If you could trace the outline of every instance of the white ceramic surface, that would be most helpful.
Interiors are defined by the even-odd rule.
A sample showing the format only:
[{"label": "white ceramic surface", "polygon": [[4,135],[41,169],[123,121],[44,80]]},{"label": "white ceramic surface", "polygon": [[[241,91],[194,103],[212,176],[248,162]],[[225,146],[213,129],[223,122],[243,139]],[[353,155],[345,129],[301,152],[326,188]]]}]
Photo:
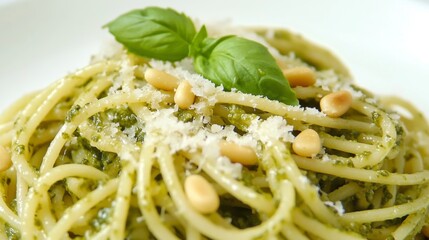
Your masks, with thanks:
[{"label": "white ceramic surface", "polygon": [[97,52],[103,41],[111,37],[101,26],[122,13],[135,8],[142,8],[149,5],[170,6],[204,22],[229,20],[236,25],[276,26],[289,28],[331,49],[346,62],[360,85],[378,94],[392,94],[399,95],[412,101],[425,113],[429,114],[429,100],[427,99],[429,86],[429,0],[351,0],[347,1],[335,0],[327,0],[323,1],[309,0],[294,1],[290,0],[184,0],[178,1],[156,0],[20,0],[0,0],[0,110],[25,93],[43,87],[75,69],[85,66],[91,54]]}]

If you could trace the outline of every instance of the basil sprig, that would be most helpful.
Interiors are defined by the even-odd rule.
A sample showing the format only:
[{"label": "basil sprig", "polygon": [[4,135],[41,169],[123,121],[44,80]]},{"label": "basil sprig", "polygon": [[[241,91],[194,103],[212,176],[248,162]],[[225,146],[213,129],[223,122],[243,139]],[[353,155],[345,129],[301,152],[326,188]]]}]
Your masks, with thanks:
[{"label": "basil sprig", "polygon": [[129,51],[141,56],[167,61],[177,61],[189,56],[194,58],[194,70],[217,85],[223,85],[224,89],[229,90],[234,88],[242,92],[257,95],[262,95],[289,105],[297,105],[298,101],[295,95],[274,59],[265,46],[247,39],[235,36],[227,36],[219,38],[209,38],[204,25],[197,33],[193,23],[190,18],[171,9],[165,9],[157,7],[150,7],[140,10],[134,10],[120,16],[106,25],[118,42],[122,43]]}]

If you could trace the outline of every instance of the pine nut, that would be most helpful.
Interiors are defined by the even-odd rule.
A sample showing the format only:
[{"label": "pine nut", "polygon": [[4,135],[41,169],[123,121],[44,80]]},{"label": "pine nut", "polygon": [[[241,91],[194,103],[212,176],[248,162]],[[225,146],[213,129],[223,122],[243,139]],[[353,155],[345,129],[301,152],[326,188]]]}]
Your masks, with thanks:
[{"label": "pine nut", "polygon": [[353,102],[352,96],[348,91],[342,90],[342,91],[331,93],[323,97],[320,101],[320,105],[321,111],[330,117],[339,117],[346,113],[352,105],[352,100]]},{"label": "pine nut", "polygon": [[258,163],[258,159],[256,153],[252,148],[245,146],[241,146],[232,142],[228,142],[223,140],[224,141],[221,141],[219,146],[221,155],[225,156],[229,158],[231,162],[243,164],[241,165],[257,165]]},{"label": "pine nut", "polygon": [[2,172],[8,169],[12,166],[12,163],[10,154],[6,148],[4,146],[0,145],[0,172]]},{"label": "pine nut", "polygon": [[307,67],[294,67],[296,68],[284,69],[283,71],[283,75],[285,76],[289,83],[291,87],[295,87],[300,86],[305,87],[310,86],[314,84],[316,80],[316,78],[315,74],[313,70]]},{"label": "pine nut", "polygon": [[175,77],[163,71],[158,70],[150,68],[146,70],[144,76],[146,81],[150,84],[156,88],[161,90],[172,91],[178,86],[179,80]]},{"label": "pine nut", "polygon": [[321,148],[321,141],[319,136],[317,132],[311,129],[306,129],[297,135],[292,145],[294,152],[298,155],[305,157],[311,157],[315,155],[320,152]]},{"label": "pine nut", "polygon": [[211,184],[203,177],[199,175],[189,175],[185,180],[184,187],[186,196],[193,208],[201,213],[205,214],[212,213],[216,212],[219,207],[220,203],[219,197],[212,184]]},{"label": "pine nut", "polygon": [[187,109],[193,104],[195,99],[195,95],[192,91],[192,87],[188,81],[182,81],[178,86],[175,93],[174,98],[174,102],[182,109]]}]

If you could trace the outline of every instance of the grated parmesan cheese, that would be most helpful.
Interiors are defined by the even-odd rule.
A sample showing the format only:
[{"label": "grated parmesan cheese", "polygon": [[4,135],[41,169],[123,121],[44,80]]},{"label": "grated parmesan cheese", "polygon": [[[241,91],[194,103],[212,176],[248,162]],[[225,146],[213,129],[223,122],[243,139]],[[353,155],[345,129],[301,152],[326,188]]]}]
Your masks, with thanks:
[{"label": "grated parmesan cheese", "polygon": [[325,117],[326,115],[326,114],[318,110],[319,109],[309,107],[293,106],[288,105],[287,107],[288,111],[293,112],[302,112],[306,115],[311,115],[321,117]]},{"label": "grated parmesan cheese", "polygon": [[345,210],[341,202],[342,201],[331,202],[333,201],[325,201],[324,203],[325,205],[330,207],[334,209],[340,216],[344,214],[345,212]]},{"label": "grated parmesan cheese", "polygon": [[302,175],[299,176],[299,181],[303,184],[309,184],[310,182],[310,181],[306,176]]},{"label": "grated parmesan cheese", "polygon": [[228,158],[223,156],[219,156],[216,160],[216,169],[217,169],[222,172],[222,173],[235,179],[241,179],[242,165],[238,163],[232,163]]},{"label": "grated parmesan cheese", "polygon": [[[260,120],[258,119],[252,120],[251,124],[248,129],[249,133],[252,137],[254,139],[258,140],[262,142],[268,146],[270,146],[276,141],[292,142],[295,139],[292,133],[293,129],[293,125],[288,125],[285,119],[279,116],[272,116],[265,120]],[[275,131],[272,130],[275,129]]]}]

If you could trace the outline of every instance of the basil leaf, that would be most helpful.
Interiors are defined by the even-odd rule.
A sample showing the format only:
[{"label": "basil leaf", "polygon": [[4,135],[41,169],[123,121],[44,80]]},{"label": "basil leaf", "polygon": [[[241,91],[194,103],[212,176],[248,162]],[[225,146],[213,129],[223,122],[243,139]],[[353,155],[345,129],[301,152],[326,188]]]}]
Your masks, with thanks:
[{"label": "basil leaf", "polygon": [[203,25],[195,36],[190,47],[189,52],[189,56],[193,56],[192,57],[196,56],[201,53],[202,43],[208,36],[208,34],[205,25]]},{"label": "basil leaf", "polygon": [[149,7],[144,9],[136,10],[123,14],[111,22],[106,25],[111,33],[115,36],[116,40],[124,45],[129,51],[142,56],[167,61],[175,61],[180,60],[188,56],[189,52],[189,46],[192,42],[196,33],[195,27],[192,21],[185,14],[181,14],[171,9],[165,9],[157,7]]},{"label": "basil leaf", "polygon": [[218,39],[206,38],[201,44],[202,46],[200,54],[194,57],[194,66],[195,70],[206,78],[218,85],[223,85],[224,89],[229,90],[234,88],[245,93],[265,96],[272,100],[277,100],[289,105],[297,105],[298,101],[295,95],[274,59],[265,46],[253,41],[239,37],[233,36],[227,36]]}]

